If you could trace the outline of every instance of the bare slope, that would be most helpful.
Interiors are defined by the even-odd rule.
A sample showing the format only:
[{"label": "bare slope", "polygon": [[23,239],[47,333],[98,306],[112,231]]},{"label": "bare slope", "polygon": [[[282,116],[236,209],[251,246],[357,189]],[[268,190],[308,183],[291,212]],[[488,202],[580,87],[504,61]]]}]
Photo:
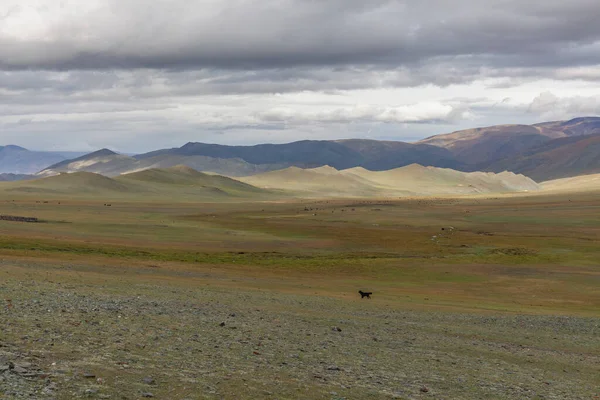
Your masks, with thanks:
[{"label": "bare slope", "polygon": [[384,187],[409,191],[419,194],[464,194],[498,192],[505,192],[537,190],[539,185],[527,177],[509,172],[496,173],[474,172],[468,173],[454,170],[432,167],[426,167],[416,164],[407,166],[387,171],[370,171],[359,167],[342,171],[343,174],[356,175]]},{"label": "bare slope", "polygon": [[551,180],[542,183],[541,185],[544,191],[573,192],[577,192],[600,191],[600,173],[598,174],[594,174]]},{"label": "bare slope", "polygon": [[386,171],[372,171],[359,167],[339,171],[329,166],[312,169],[302,169],[294,167],[244,178],[244,181],[260,187],[282,189],[314,196],[333,197],[349,196],[353,197],[429,195],[437,195],[446,194],[451,195],[538,190],[538,185],[529,178],[509,172],[503,172],[498,174],[479,172],[468,173],[447,169],[412,164],[408,166]]},{"label": "bare slope", "polygon": [[251,176],[240,179],[244,182],[260,187],[268,189],[278,189],[296,192],[300,194],[308,194],[315,197],[344,197],[348,196],[353,197],[368,197],[382,195],[386,193],[371,182],[365,180],[360,177],[356,177],[342,174],[338,171],[332,168],[303,169],[296,167],[290,167],[285,169]]}]

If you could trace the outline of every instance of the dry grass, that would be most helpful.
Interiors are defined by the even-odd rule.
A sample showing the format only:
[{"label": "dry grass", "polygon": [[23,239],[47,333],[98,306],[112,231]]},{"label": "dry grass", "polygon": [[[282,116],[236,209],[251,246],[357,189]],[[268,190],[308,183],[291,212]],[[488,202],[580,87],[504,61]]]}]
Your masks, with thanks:
[{"label": "dry grass", "polygon": [[[147,389],[160,398],[241,398],[317,398],[321,399],[358,398],[593,398],[600,383],[593,372],[600,358],[597,319],[600,314],[600,219],[600,195],[591,193],[571,199],[566,195],[381,201],[338,200],[226,204],[196,203],[114,202],[107,208],[103,201],[56,199],[4,199],[0,204],[0,214],[38,217],[46,222],[35,224],[0,221],[0,297],[11,300],[12,307],[3,306],[0,316],[6,323],[0,342],[9,353],[31,361],[58,383],[56,398],[80,398],[86,389],[96,390],[89,397],[137,398]],[[42,393],[44,381],[18,382],[24,393]],[[90,370],[105,380],[103,386],[82,378],[80,372]],[[360,301],[357,289],[374,291],[374,300]],[[159,384],[151,387],[140,382],[150,374]],[[11,390],[8,383],[0,382],[0,398]]]}]

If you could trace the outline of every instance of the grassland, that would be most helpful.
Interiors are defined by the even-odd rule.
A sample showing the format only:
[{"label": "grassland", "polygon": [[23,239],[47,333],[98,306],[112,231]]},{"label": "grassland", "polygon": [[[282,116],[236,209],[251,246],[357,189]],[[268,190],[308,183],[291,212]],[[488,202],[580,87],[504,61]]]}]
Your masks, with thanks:
[{"label": "grassland", "polygon": [[[295,200],[212,203],[191,202],[187,197],[160,202],[127,196],[108,205],[103,198],[70,199],[59,194],[44,197],[31,193],[3,192],[0,201],[0,214],[38,217],[42,223],[0,222],[0,317],[0,365],[25,364],[25,374],[0,371],[0,398],[140,398],[150,393],[157,398],[341,399],[418,398],[460,399],[487,398],[591,399],[599,395],[600,330],[600,193],[458,198],[418,198],[399,200]],[[374,291],[373,300],[360,300],[357,289]]]}]

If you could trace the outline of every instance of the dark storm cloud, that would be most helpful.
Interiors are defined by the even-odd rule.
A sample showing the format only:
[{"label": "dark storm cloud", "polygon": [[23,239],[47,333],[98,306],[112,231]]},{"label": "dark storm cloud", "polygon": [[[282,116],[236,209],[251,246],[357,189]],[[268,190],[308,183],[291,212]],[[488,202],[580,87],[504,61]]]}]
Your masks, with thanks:
[{"label": "dark storm cloud", "polygon": [[478,1],[470,0],[375,1],[323,0],[266,0],[261,2],[241,0],[231,2],[178,0],[149,2],[140,0],[120,1],[108,0],[82,14],[79,21],[57,17],[43,31],[16,39],[9,34],[0,35],[0,67],[4,69],[36,68],[57,70],[122,68],[191,69],[211,68],[226,69],[263,69],[308,66],[412,66],[431,60],[468,56],[474,64],[493,66],[499,64],[546,66],[560,64],[566,56],[575,57],[580,64],[600,63],[600,55],[591,45],[600,40],[600,26],[597,22],[600,6],[596,0],[576,0],[569,2],[550,0],[528,2],[503,0]]},{"label": "dark storm cloud", "polygon": [[[187,140],[243,142],[282,141],[298,139],[364,136],[373,129],[389,138],[396,130],[412,137],[441,133],[434,124],[449,123],[456,129],[475,122],[479,125],[513,122],[515,116],[554,118],[599,110],[598,100],[590,90],[578,98],[575,91],[560,92],[560,88],[595,87],[600,81],[600,5],[597,0],[485,0],[370,0],[151,0],[0,0],[0,141],[47,147],[59,139],[72,149],[110,146],[137,152],[139,142],[152,147],[179,145]],[[510,103],[495,106],[494,100],[471,100],[467,97],[489,96],[487,91],[502,91],[529,84],[528,90],[516,90]],[[556,96],[546,94],[529,104],[537,94],[556,89],[548,81],[557,86]]]}]

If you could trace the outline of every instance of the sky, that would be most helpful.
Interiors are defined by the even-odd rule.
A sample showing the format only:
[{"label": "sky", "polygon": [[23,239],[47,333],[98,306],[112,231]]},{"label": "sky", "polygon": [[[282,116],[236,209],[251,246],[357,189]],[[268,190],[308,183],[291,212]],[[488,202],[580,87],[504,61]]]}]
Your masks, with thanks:
[{"label": "sky", "polygon": [[600,115],[600,3],[596,0],[415,0],[409,1],[373,0],[0,0],[0,144],[15,144],[36,150],[92,151],[102,147],[133,153],[180,146],[190,141],[230,144],[282,143],[305,139],[365,138],[410,141],[466,128],[511,123],[528,123]]}]

